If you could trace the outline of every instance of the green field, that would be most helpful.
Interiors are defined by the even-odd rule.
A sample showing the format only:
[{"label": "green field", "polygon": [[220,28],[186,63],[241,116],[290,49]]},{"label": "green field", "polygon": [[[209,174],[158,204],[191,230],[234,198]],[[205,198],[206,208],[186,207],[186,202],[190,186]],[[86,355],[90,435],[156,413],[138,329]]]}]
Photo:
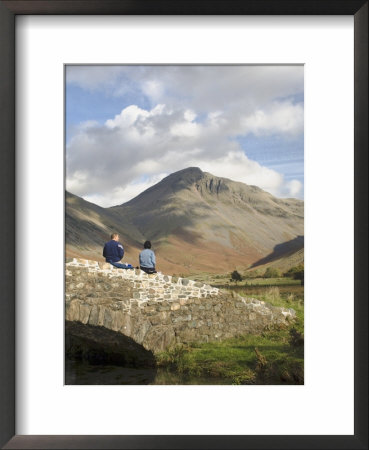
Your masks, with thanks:
[{"label": "green field", "polygon": [[[279,287],[263,288],[260,293],[251,296],[270,303],[276,306],[283,306],[294,309],[297,314],[297,321],[288,328],[267,330],[261,335],[248,335],[217,342],[183,346],[179,346],[158,355],[158,365],[166,370],[193,376],[214,378],[214,384],[218,384],[219,378],[223,379],[225,384],[304,384],[304,310],[303,287],[296,293],[287,292],[281,293]],[[237,288],[239,294],[246,297],[248,293]]]}]

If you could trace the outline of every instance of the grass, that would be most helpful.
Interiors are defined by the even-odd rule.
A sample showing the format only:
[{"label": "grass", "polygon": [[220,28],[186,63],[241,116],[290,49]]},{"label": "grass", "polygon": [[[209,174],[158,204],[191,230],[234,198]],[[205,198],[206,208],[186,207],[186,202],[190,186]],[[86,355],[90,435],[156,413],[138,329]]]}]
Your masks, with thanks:
[{"label": "grass", "polygon": [[257,296],[253,296],[277,306],[283,306],[295,309],[297,316],[296,322],[289,329],[277,329],[266,331],[260,335],[247,335],[218,342],[187,345],[179,345],[158,355],[158,365],[170,371],[174,371],[192,376],[223,378],[227,383],[238,384],[303,384],[304,358],[303,332],[304,315],[303,299],[301,295],[280,295],[278,287],[274,287]]},{"label": "grass", "polygon": [[239,282],[230,281],[230,275],[225,275],[203,274],[198,274],[194,275],[188,276],[188,278],[203,282],[217,287],[227,287],[231,288],[234,287],[238,289],[244,286],[250,286],[248,287],[259,286],[290,286],[294,285],[299,286],[301,285],[301,281],[289,277],[267,278],[260,277],[250,278],[244,278]]}]

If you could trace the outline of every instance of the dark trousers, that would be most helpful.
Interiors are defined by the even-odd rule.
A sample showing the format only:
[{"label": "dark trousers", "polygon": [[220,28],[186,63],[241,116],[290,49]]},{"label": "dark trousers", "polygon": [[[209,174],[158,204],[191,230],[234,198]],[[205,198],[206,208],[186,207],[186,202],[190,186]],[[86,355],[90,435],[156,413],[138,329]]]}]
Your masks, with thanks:
[{"label": "dark trousers", "polygon": [[156,268],[149,268],[141,266],[140,265],[140,269],[145,272],[149,274],[157,273],[155,269]]}]

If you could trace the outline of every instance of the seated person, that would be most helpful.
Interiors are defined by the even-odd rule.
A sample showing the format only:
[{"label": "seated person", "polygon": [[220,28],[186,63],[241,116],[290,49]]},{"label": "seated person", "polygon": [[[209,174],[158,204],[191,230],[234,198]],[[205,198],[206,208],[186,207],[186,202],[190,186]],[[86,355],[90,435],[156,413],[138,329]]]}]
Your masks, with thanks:
[{"label": "seated person", "polygon": [[105,243],[103,251],[103,255],[108,263],[118,268],[127,269],[133,267],[129,264],[130,265],[119,263],[119,261],[124,257],[124,250],[123,246],[119,241],[119,236],[117,233],[113,233],[109,242]]},{"label": "seated person", "polygon": [[147,240],[144,244],[144,250],[140,252],[139,259],[140,269],[149,274],[156,273],[157,273],[155,269],[156,261],[155,255],[153,251],[151,249],[151,242]]}]

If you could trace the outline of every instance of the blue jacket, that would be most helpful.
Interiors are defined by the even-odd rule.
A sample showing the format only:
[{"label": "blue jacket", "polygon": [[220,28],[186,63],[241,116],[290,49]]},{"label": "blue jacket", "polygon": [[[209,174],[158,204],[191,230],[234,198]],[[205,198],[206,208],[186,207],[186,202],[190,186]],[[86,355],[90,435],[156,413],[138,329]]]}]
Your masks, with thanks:
[{"label": "blue jacket", "polygon": [[155,255],[153,251],[149,249],[145,249],[140,253],[139,258],[140,267],[141,266],[147,268],[155,268],[156,262]]},{"label": "blue jacket", "polygon": [[120,261],[123,257],[124,253],[124,249],[121,243],[114,240],[110,240],[109,242],[105,243],[103,251],[103,255],[105,258],[107,263],[108,262],[116,262]]}]

